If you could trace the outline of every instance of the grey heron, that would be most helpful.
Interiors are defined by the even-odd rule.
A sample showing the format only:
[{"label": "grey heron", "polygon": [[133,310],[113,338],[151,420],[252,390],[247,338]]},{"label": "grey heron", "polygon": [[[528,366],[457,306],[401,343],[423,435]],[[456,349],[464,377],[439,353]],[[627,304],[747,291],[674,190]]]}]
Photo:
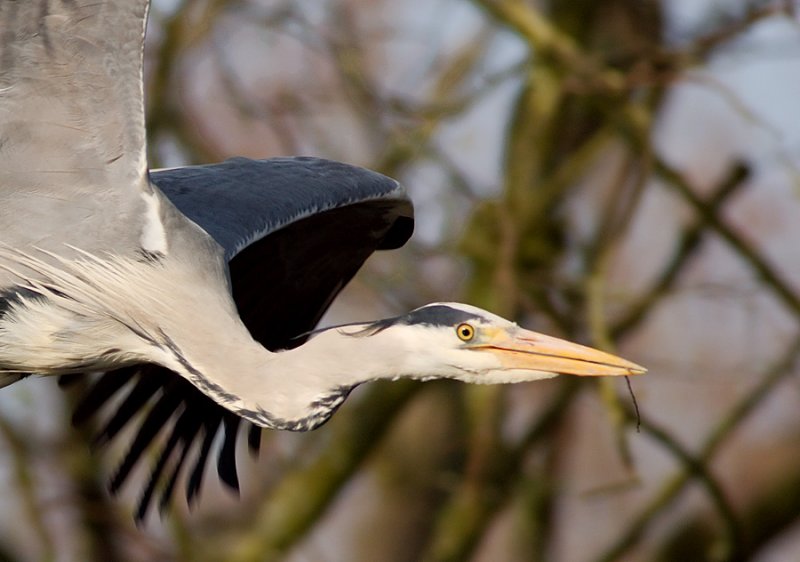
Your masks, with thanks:
[{"label": "grey heron", "polygon": [[118,406],[99,434],[101,441],[111,439],[141,411],[146,413],[111,487],[118,488],[167,422],[174,421],[141,500],[138,515],[142,518],[160,481],[165,486],[161,503],[169,499],[194,441],[201,442],[186,487],[189,501],[197,495],[215,435],[224,426],[224,440],[218,459],[220,477],[235,488],[234,446],[240,419],[257,427],[303,431],[316,428],[331,416],[355,386],[373,380],[404,377],[420,379],[447,378],[482,384],[532,381],[564,374],[595,376],[640,374],[645,368],[597,350],[530,331],[481,309],[457,303],[434,303],[393,318],[311,331],[336,295],[375,250],[398,248],[412,235],[412,205],[400,184],[375,172],[314,158],[285,158],[262,161],[236,159],[220,164],[149,173],[146,158],[142,68],[148,0],[0,0],[0,387],[32,374],[66,376],[90,372],[104,372],[75,413],[77,421],[90,417],[126,386]]}]

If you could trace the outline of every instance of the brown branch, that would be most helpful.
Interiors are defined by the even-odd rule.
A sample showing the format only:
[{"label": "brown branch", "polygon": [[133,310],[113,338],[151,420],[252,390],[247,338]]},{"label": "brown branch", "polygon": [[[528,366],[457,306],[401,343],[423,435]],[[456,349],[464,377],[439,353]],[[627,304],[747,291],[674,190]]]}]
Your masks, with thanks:
[{"label": "brown branch", "polygon": [[23,438],[6,418],[0,417],[0,433],[7,443],[9,449],[13,471],[17,486],[16,491],[20,498],[25,516],[32,527],[33,533],[39,542],[40,552],[40,559],[45,560],[55,559],[55,548],[53,539],[45,523],[44,517],[45,513],[39,504],[37,496],[37,486],[32,468],[33,460],[30,453],[30,441]]},{"label": "brown branch", "polygon": [[532,447],[551,434],[561,422],[581,386],[574,381],[564,380],[557,395],[533,424],[520,442],[512,448],[496,448],[493,453],[492,466],[478,479],[464,479],[441,510],[427,550],[420,559],[429,562],[467,560],[480,541],[494,515],[506,504],[520,479],[524,460]]},{"label": "brown branch", "polygon": [[[641,426],[644,432],[670,452],[682,464],[689,475],[701,483],[719,514],[724,524],[724,542],[717,541],[717,552],[720,560],[727,560],[735,553],[743,551],[745,545],[743,527],[735,511],[727,498],[722,486],[713,475],[708,467],[708,459],[701,459],[682,446],[670,432],[645,417],[641,417]],[[626,413],[629,419],[636,419],[634,413],[628,410]]]},{"label": "brown branch", "polygon": [[230,0],[211,0],[203,4],[204,11],[199,17],[189,18],[187,14],[192,6],[187,0],[183,0],[183,4],[175,10],[173,16],[166,21],[163,27],[163,38],[154,61],[155,65],[147,92],[147,130],[150,149],[148,155],[151,167],[159,167],[159,155],[154,148],[158,145],[157,140],[165,131],[171,133],[187,150],[193,161],[216,161],[215,151],[196,135],[178,101],[176,73],[181,54],[189,47],[205,38],[213,29],[213,25],[220,13],[226,9]]},{"label": "brown branch", "polygon": [[572,73],[573,80],[581,90],[618,94],[627,91],[626,77],[621,72],[602,65],[582,51],[573,38],[560,30],[539,11],[529,3],[518,0],[473,0],[476,4],[495,19],[524,38],[531,46],[540,58],[557,60],[562,67]]},{"label": "brown branch", "polygon": [[[706,438],[705,442],[694,457],[700,466],[708,464],[731,433],[745,421],[774,389],[791,373],[800,350],[800,336],[797,336],[786,349],[782,356],[765,371],[753,389],[745,394],[743,398],[733,406]],[[690,466],[683,466],[677,474],[665,481],[659,490],[638,514],[632,518],[631,522],[614,543],[597,557],[598,562],[612,562],[623,556],[636,545],[649,527],[659,515],[664,513],[667,507],[672,504],[693,480],[695,462]]]},{"label": "brown branch", "polygon": [[697,213],[709,228],[716,232],[755,272],[762,280],[767,287],[800,319],[800,300],[790,285],[775,268],[764,259],[756,248],[742,236],[725,223],[723,219],[702,200],[680,173],[670,166],[662,158],[656,158],[656,171]]},{"label": "brown branch", "polygon": [[233,549],[225,552],[224,558],[231,562],[259,562],[281,559],[293,545],[297,543],[318,520],[342,489],[346,481],[355,473],[392,425],[396,416],[421,387],[417,384],[406,381],[376,385],[358,403],[343,408],[327,430],[333,433],[330,444],[314,461],[285,476],[265,500],[245,534],[238,538]]},{"label": "brown branch", "polygon": [[[693,224],[685,229],[680,235],[672,256],[654,282],[610,329],[611,338],[616,341],[622,338],[641,323],[657,302],[673,288],[680,274],[699,249],[707,231],[705,219],[700,216]],[[713,215],[717,215],[727,201],[745,185],[749,175],[749,169],[743,164],[739,163],[731,167],[728,173],[702,204]]]}]

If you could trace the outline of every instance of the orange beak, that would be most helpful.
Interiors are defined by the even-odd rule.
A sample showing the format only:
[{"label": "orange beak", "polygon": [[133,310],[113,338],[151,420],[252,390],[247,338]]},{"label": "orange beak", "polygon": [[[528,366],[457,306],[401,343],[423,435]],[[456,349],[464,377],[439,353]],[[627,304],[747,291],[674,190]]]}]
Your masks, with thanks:
[{"label": "orange beak", "polygon": [[481,338],[468,348],[492,353],[498,357],[504,369],[515,369],[545,372],[555,375],[564,374],[582,376],[623,376],[643,374],[647,371],[644,367],[608,353],[564,340],[520,328],[513,330],[498,328],[486,330]]}]

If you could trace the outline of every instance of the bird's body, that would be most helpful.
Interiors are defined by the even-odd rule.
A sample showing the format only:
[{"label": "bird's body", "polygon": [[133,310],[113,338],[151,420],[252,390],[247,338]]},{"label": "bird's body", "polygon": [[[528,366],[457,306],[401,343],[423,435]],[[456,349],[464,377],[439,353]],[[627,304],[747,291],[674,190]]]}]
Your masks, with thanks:
[{"label": "bird's body", "polygon": [[[109,439],[150,401],[152,405],[121,471],[122,480],[165,422],[178,416],[161,458],[182,447],[168,487],[170,491],[194,438],[203,440],[187,493],[196,493],[208,452],[219,425],[225,426],[227,455],[240,419],[271,429],[309,430],[325,422],[357,384],[385,378],[450,378],[482,384],[535,380],[560,374],[623,375],[644,372],[639,366],[598,351],[530,332],[478,308],[453,303],[429,305],[395,318],[307,333],[372,251],[400,247],[412,233],[412,206],[398,182],[367,170],[317,159],[233,160],[219,165],[149,173],[146,162],[142,69],[147,0],[0,0],[0,387],[29,374],[50,375],[107,372],[89,394],[77,417],[88,417],[130,380],[134,385],[102,432]],[[157,480],[163,468],[160,460],[150,484]]]}]

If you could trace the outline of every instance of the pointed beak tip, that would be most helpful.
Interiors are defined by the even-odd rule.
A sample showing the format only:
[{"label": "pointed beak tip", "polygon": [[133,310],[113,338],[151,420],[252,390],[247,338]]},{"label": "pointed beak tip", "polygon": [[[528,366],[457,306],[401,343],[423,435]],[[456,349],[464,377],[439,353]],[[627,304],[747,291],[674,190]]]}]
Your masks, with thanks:
[{"label": "pointed beak tip", "polygon": [[615,361],[609,361],[605,364],[612,371],[605,370],[598,375],[617,376],[637,376],[647,373],[648,369],[630,361],[618,357],[614,357]]},{"label": "pointed beak tip", "polygon": [[625,368],[628,372],[624,376],[631,376],[642,375],[648,372],[648,369],[638,364],[634,363],[630,361],[623,360],[625,363]]},{"label": "pointed beak tip", "polygon": [[612,377],[625,376],[625,377],[642,375],[647,373],[647,369],[637,365],[630,365],[627,361],[625,364],[613,363],[607,363],[601,367],[586,365],[580,372],[572,371],[565,372],[564,374],[574,374],[580,376],[610,376]]}]

